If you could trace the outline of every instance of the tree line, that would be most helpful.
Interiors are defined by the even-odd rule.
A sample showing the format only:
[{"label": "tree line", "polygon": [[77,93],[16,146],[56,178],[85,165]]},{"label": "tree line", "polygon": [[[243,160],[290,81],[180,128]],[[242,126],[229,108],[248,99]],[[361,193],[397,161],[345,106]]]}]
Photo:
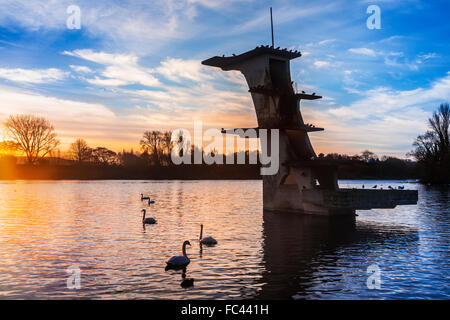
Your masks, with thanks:
[{"label": "tree line", "polygon": [[[194,170],[194,166],[186,165],[177,166],[173,165],[170,156],[175,143],[171,140],[172,132],[153,130],[144,132],[140,141],[140,152],[122,150],[118,153],[105,147],[90,147],[84,139],[78,138],[71,144],[65,157],[61,157],[61,152],[57,149],[60,145],[54,128],[49,121],[44,118],[31,115],[11,115],[4,123],[5,132],[9,139],[4,141],[0,142],[0,164],[12,166],[16,164],[18,154],[23,155],[28,166],[48,163],[49,159],[55,159],[64,160],[77,167],[88,166],[95,166],[105,168],[136,168],[134,176],[138,176],[142,169],[151,167],[164,168],[171,167],[165,171],[168,176],[174,176],[178,175],[182,178],[195,178],[195,175],[214,175],[222,165],[202,165]],[[416,138],[413,144],[414,149],[406,155],[414,157],[417,162],[385,156],[380,158],[371,151],[366,150],[357,155],[349,155],[334,153],[326,154],[319,154],[317,158],[337,163],[340,167],[339,172],[339,178],[387,178],[391,179],[400,178],[418,178],[427,183],[450,183],[450,153],[449,134],[450,112],[448,104],[441,104],[428,120],[429,130]],[[240,153],[244,153],[246,165],[233,165],[228,169],[219,169],[226,175],[222,178],[227,178],[226,170],[232,173],[233,177],[259,178],[259,165],[249,165],[250,153],[255,151],[246,151],[234,152],[235,162]],[[182,174],[180,170],[191,170],[192,174],[186,173]],[[195,147],[191,145],[191,153],[193,158]],[[179,167],[174,172],[173,167]]]}]

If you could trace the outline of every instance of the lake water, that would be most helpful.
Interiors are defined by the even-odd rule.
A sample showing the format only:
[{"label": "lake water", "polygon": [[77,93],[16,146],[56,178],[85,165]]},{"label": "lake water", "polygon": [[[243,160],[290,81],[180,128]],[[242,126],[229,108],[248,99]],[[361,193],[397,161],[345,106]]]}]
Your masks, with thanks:
[{"label": "lake water", "polygon": [[[0,299],[48,298],[115,299],[417,299],[450,299],[450,191],[425,187],[419,184],[400,181],[340,181],[341,187],[404,185],[406,189],[419,189],[419,202],[417,206],[400,206],[391,210],[358,211],[355,219],[339,220],[300,215],[262,212],[262,181],[1,181],[0,186]],[[182,271],[164,271],[165,261],[172,256],[181,254],[183,240],[190,240],[192,246],[186,250],[191,262],[187,269],[187,277],[195,278],[195,285],[187,289],[180,287]],[[149,206],[139,200],[141,192],[152,196],[156,203],[149,208],[147,216],[157,218],[158,224],[143,227],[141,209]],[[367,267],[377,265],[380,271],[380,289],[369,289]],[[200,248],[198,241],[201,222],[205,228],[204,236],[211,235],[219,241],[217,246]],[[70,289],[67,285],[68,267],[80,269],[80,289]]]}]

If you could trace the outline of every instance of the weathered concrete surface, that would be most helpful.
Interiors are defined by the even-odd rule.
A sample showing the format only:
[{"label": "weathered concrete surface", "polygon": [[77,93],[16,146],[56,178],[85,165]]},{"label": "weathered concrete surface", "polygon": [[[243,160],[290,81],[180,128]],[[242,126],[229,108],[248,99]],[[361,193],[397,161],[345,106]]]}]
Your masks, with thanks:
[{"label": "weathered concrete surface", "polygon": [[[321,99],[316,94],[298,93],[293,89],[290,73],[290,60],[301,56],[301,53],[265,46],[261,46],[242,54],[229,57],[214,57],[201,62],[206,65],[218,67],[225,71],[232,70],[240,71],[244,76],[249,87],[256,113],[259,129],[279,129],[279,155],[280,167],[277,173],[271,176],[263,176],[263,201],[264,209],[276,211],[292,211],[302,213],[321,215],[354,215],[356,209],[384,208],[393,208],[397,205],[406,204],[415,204],[417,200],[417,191],[401,190],[353,190],[339,189],[337,178],[337,166],[316,159],[316,155],[307,132],[323,130],[303,121],[299,101]],[[274,142],[269,140],[269,145]]]},{"label": "weathered concrete surface", "polygon": [[361,210],[375,208],[394,208],[398,205],[407,205],[416,204],[418,200],[418,192],[415,190],[382,190],[350,189],[328,190],[317,190],[303,190],[302,193],[303,201],[312,204],[324,206],[330,208],[351,208]]}]

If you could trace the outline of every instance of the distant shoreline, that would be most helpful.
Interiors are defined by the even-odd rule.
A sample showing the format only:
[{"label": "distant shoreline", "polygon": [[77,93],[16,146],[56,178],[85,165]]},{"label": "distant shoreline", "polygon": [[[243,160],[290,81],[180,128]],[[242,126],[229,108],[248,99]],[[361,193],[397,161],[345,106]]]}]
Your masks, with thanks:
[{"label": "distant shoreline", "polygon": [[[27,179],[18,179],[0,179],[0,181],[259,181],[263,179],[259,178],[244,178],[246,179],[238,178],[219,178],[215,179],[205,178],[200,179],[196,178],[181,179],[179,178],[162,179],[142,178],[119,178],[121,179],[113,178],[109,178],[101,179],[103,178],[93,179],[76,178],[68,179],[60,178],[62,179],[41,179],[37,178]],[[338,181],[406,181],[409,183],[422,183],[417,179],[411,179],[407,178],[403,179],[371,178],[360,178],[356,179],[344,178],[339,178]]]},{"label": "distant shoreline", "polygon": [[[237,165],[205,165],[153,166],[140,167],[138,166],[129,167],[123,166],[103,166],[86,164],[78,165],[48,165],[20,165],[0,166],[0,180],[170,180],[260,180],[260,166],[247,164]],[[411,168],[372,168],[370,164],[365,166],[347,165],[339,166],[338,179],[343,180],[416,180],[419,178],[417,172]]]},{"label": "distant shoreline", "polygon": [[[211,164],[151,165],[134,164],[128,165],[118,164],[78,163],[55,160],[34,165],[26,164],[17,164],[15,160],[9,161],[0,158],[0,180],[103,180],[187,180],[261,180],[260,172],[261,166],[257,164]],[[344,180],[421,180],[417,182],[428,184],[432,182],[425,180],[424,167],[419,163],[411,161],[391,158],[381,161],[377,160],[369,161],[342,159],[332,159],[327,161],[333,163],[338,167],[337,179]]]}]

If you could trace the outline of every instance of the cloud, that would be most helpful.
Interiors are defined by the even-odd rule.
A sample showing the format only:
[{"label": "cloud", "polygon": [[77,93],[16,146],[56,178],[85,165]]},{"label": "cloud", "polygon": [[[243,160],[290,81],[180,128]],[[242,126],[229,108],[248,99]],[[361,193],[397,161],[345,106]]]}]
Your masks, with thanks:
[{"label": "cloud", "polygon": [[89,83],[102,86],[120,86],[132,84],[139,84],[150,87],[160,86],[159,80],[152,75],[153,71],[149,68],[144,68],[138,64],[138,57],[133,54],[114,54],[102,52],[96,52],[89,49],[83,49],[85,50],[64,51],[63,54],[79,58],[106,66],[105,70],[100,74],[103,78],[96,77],[93,79],[86,79]]},{"label": "cloud", "polygon": [[45,69],[27,69],[15,68],[17,69],[0,68],[0,78],[6,79],[10,81],[24,83],[46,83],[53,82],[64,79],[67,75],[67,73],[55,68]]},{"label": "cloud", "polygon": [[81,31],[86,36],[90,36],[95,39],[99,39],[105,45],[114,44],[127,50],[144,53],[154,52],[173,39],[184,39],[193,36],[196,27],[193,21],[196,15],[196,7],[208,5],[205,1],[165,0],[140,1],[124,0],[119,2],[104,0],[79,0],[75,2],[71,0],[1,0],[0,25],[5,26],[15,25],[32,32],[61,31],[66,30],[66,21],[69,16],[66,10],[71,5],[75,4],[81,8]]},{"label": "cloud", "polygon": [[199,9],[205,8],[223,13],[224,10],[233,10],[235,2],[244,3],[249,2],[253,0],[231,0],[227,1],[213,0],[155,0],[147,1],[123,0],[119,1],[101,0],[94,1],[90,0],[1,0],[0,26],[8,28],[12,26],[21,28],[29,32],[63,32],[67,30],[66,20],[71,16],[67,12],[67,8],[71,5],[77,5],[80,9],[81,17],[81,29],[73,32],[77,32],[98,42],[98,46],[104,48],[118,47],[127,52],[131,51],[141,56],[156,52],[171,42],[192,38],[200,34],[203,35],[211,30],[211,26],[206,25],[202,20],[197,20]]},{"label": "cloud", "polygon": [[376,54],[374,50],[367,48],[352,48],[348,50],[353,53],[365,55],[370,56],[376,56]]},{"label": "cloud", "polygon": [[318,60],[314,61],[314,66],[318,68],[320,68],[330,66],[330,62],[326,61],[325,61]]},{"label": "cloud", "polygon": [[[82,49],[84,50],[64,51],[63,54],[103,65],[105,69],[99,73],[101,77],[97,75],[92,78],[84,78],[87,82],[93,85],[108,87],[117,87],[132,84],[140,84],[144,86],[156,88],[165,88],[166,84],[162,83],[156,76],[187,86],[186,80],[193,82],[199,82],[221,80],[231,83],[243,85],[245,82],[242,76],[236,72],[231,72],[225,73],[217,69],[206,67],[201,64],[201,60],[172,58],[169,57],[159,63],[161,64],[154,68],[146,68],[139,64],[139,59],[136,55],[130,54],[115,54],[103,52],[98,52],[88,49]],[[86,72],[89,70],[92,74],[92,70],[86,67],[81,67],[73,66],[73,70]]]},{"label": "cloud", "polygon": [[330,109],[329,112],[334,115],[344,119],[365,119],[372,116],[379,116],[390,113],[405,112],[410,108],[415,107],[419,108],[424,105],[429,105],[434,102],[445,101],[450,100],[450,73],[447,76],[433,83],[430,88],[419,88],[412,90],[401,91],[383,87],[367,91],[364,98],[353,103],[347,107],[342,107],[335,109]]},{"label": "cloud", "polygon": [[[335,10],[338,5],[337,3],[330,3],[326,4],[322,4],[313,6],[285,6],[273,9],[273,16],[278,26],[302,18],[309,18]],[[254,18],[247,21],[233,28],[227,30],[223,33],[229,35],[251,31],[260,30],[267,26],[268,13],[268,9],[258,11],[258,12]]]},{"label": "cloud", "polygon": [[195,81],[204,81],[212,78],[213,77],[204,70],[208,69],[202,65],[200,60],[186,60],[180,59],[168,58],[161,62],[161,66],[158,67],[154,70],[168,79],[176,82],[180,82],[184,79]]},{"label": "cloud", "polygon": [[3,97],[0,100],[0,120],[4,120],[11,114],[32,114],[45,117],[53,123],[60,138],[66,140],[81,136],[88,138],[102,137],[108,140],[108,135],[113,133],[117,129],[119,124],[115,115],[110,109],[100,104],[80,102],[48,96],[28,91],[20,90],[8,87],[0,87],[0,95]]},{"label": "cloud", "polygon": [[93,78],[95,79],[86,79],[87,82],[93,85],[105,87],[115,87],[128,85],[131,82],[121,80],[119,79],[111,79],[113,78],[106,79],[102,79],[98,77]]},{"label": "cloud", "polygon": [[427,60],[429,59],[438,57],[439,56],[435,53],[427,53],[429,54],[419,55],[419,58],[422,60]]},{"label": "cloud", "polygon": [[336,39],[325,39],[327,40],[323,40],[319,42],[318,41],[318,45],[325,45],[336,41]]},{"label": "cloud", "polygon": [[[64,54],[105,66],[99,76],[94,72],[90,78],[80,77],[93,86],[114,87],[114,90],[101,91],[90,91],[90,100],[102,101],[102,103],[87,103],[54,97],[7,87],[0,87],[0,95],[4,98],[0,103],[0,120],[6,118],[9,114],[24,113],[38,114],[47,118],[54,124],[59,136],[63,141],[62,149],[67,148],[69,142],[78,137],[86,138],[89,143],[102,144],[115,150],[132,147],[136,148],[141,135],[145,130],[156,129],[171,130],[179,128],[191,128],[195,119],[203,121],[205,127],[249,127],[257,125],[251,99],[245,87],[245,78],[236,72],[225,73],[215,68],[207,68],[201,65],[200,61],[168,58],[155,68],[145,68],[139,65],[139,60],[135,55],[112,54],[87,50],[76,50]],[[172,80],[175,84],[160,82],[151,89],[137,89],[123,86],[130,83],[144,83],[142,74],[152,77],[156,75]],[[127,109],[119,108],[111,108],[103,104],[109,101],[115,106],[119,101],[127,104]],[[88,70],[73,64],[72,70]],[[116,73],[112,67],[119,69],[125,68],[124,73]]]},{"label": "cloud", "polygon": [[384,62],[387,66],[399,68],[406,68],[413,71],[417,71],[419,68],[418,64],[422,63],[421,62],[416,60],[415,63],[412,63],[407,60],[409,59],[401,59],[403,60],[401,63],[397,57],[391,58],[388,55],[386,58],[385,56]]},{"label": "cloud", "polygon": [[93,69],[92,71],[89,67],[85,66],[71,65],[70,64],[70,68],[79,73],[93,73]]},{"label": "cloud", "polygon": [[325,127],[325,132],[321,134],[313,134],[314,145],[327,152],[336,151],[340,152],[355,153],[368,148],[378,153],[402,156],[411,149],[411,145],[416,136],[424,132],[427,127],[426,119],[431,115],[431,111],[438,107],[440,103],[450,100],[450,71],[446,76],[434,82],[427,88],[418,88],[411,90],[397,90],[390,88],[379,88],[358,93],[364,96],[349,105],[329,109],[325,112],[304,108],[305,112],[304,119],[316,121],[318,125]]}]

